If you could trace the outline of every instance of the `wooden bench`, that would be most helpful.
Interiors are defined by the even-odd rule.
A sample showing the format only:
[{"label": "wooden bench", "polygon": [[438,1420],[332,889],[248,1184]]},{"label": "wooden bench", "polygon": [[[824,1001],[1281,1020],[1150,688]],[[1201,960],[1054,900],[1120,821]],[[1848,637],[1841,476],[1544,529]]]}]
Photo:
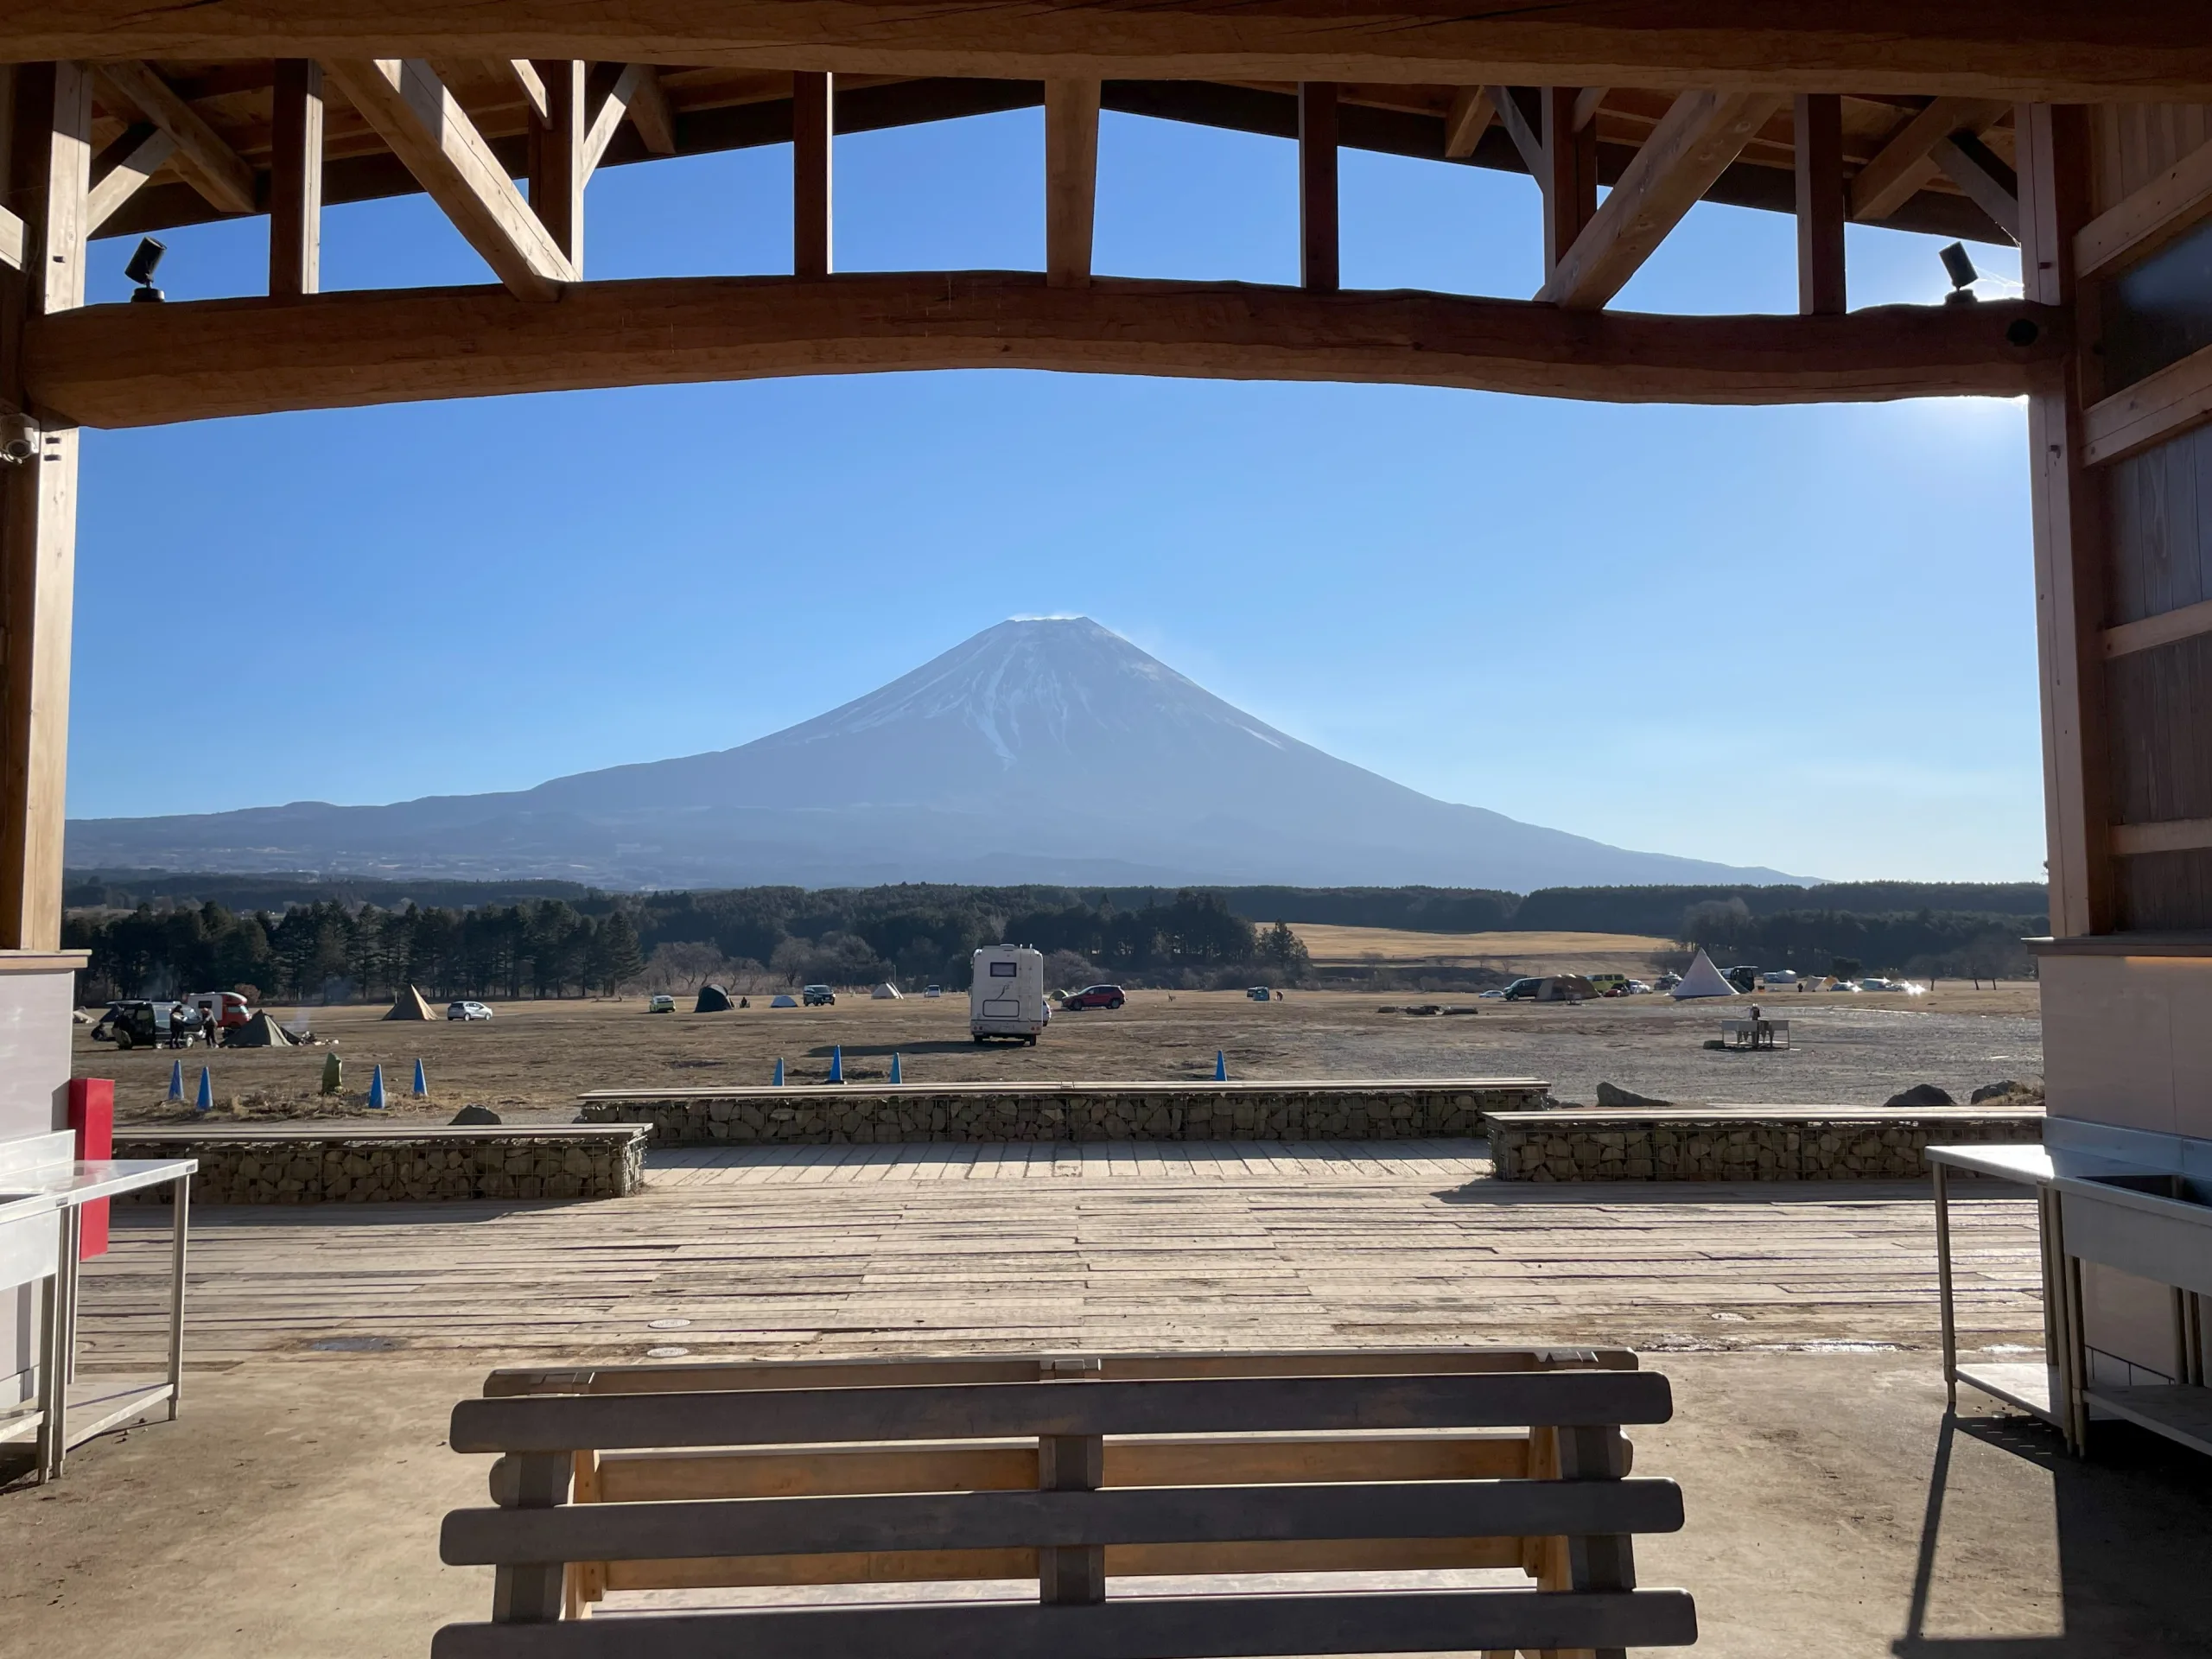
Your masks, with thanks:
[{"label": "wooden bench", "polygon": [[[1635,1588],[1632,1535],[1680,1529],[1682,1502],[1673,1482],[1629,1478],[1631,1453],[1621,1427],[1668,1420],[1670,1388],[1624,1351],[1468,1350],[1401,1353],[1133,1356],[704,1364],[498,1372],[452,1416],[453,1449],[499,1454],[490,1480],[496,1507],[454,1511],[441,1535],[444,1561],[496,1568],[492,1621],[440,1630],[433,1657],[745,1655],[747,1659],[1203,1659],[1213,1656],[1436,1652],[1599,1655],[1695,1641],[1694,1607],[1684,1592]],[[1023,1580],[1038,1583],[1038,1599],[793,1605],[589,1618],[592,1604],[617,1591]],[[1254,1593],[1250,1574],[1397,1573],[1441,1568],[1513,1568],[1535,1586]],[[1219,1574],[1207,1594],[1141,1594],[1122,1580]]]}]

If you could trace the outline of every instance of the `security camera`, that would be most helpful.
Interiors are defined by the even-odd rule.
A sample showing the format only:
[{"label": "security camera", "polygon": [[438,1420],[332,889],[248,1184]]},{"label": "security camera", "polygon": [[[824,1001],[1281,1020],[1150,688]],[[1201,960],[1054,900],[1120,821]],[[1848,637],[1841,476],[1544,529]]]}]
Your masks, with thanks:
[{"label": "security camera", "polygon": [[1962,243],[1955,242],[1939,250],[1939,257],[1953,285],[1952,290],[1946,297],[1945,303],[1954,305],[1976,303],[1978,296],[1974,293],[1972,285],[1978,280],[1979,274]]},{"label": "security camera", "polygon": [[133,302],[161,302],[165,297],[161,289],[153,286],[153,277],[166,251],[166,245],[156,238],[143,238],[124,269],[124,276],[136,286],[130,297]]},{"label": "security camera", "polygon": [[36,458],[38,452],[37,446],[29,438],[19,435],[0,443],[0,460],[10,465],[23,465]]}]

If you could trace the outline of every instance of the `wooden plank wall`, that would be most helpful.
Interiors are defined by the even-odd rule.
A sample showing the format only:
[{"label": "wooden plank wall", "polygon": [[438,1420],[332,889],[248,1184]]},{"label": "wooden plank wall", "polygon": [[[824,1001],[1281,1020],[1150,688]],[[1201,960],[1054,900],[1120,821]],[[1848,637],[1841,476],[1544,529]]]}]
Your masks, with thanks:
[{"label": "wooden plank wall", "polygon": [[[2112,804],[2122,823],[2212,819],[2212,635],[2200,635],[2113,658],[2107,667],[2106,709],[2110,739]],[[2201,427],[2102,469],[2110,583],[2103,597],[2107,626],[2138,622],[2212,599],[2212,427]],[[2091,188],[2097,212],[2116,205],[2212,140],[2212,108],[2197,105],[2105,105],[2094,112]],[[2212,848],[2136,854],[2115,860],[2114,922],[2122,930],[2177,931],[2212,928]]]},{"label": "wooden plank wall", "polygon": [[2191,105],[2122,104],[2096,106],[2093,118],[2094,164],[2091,184],[2094,212],[2104,213],[2212,138],[2212,106]]}]

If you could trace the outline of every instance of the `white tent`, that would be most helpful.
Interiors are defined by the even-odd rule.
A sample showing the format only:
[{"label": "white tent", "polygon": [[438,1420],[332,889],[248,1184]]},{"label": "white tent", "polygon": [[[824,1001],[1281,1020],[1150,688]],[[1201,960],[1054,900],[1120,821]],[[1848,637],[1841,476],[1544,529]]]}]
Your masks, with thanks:
[{"label": "white tent", "polygon": [[1692,964],[1669,994],[1675,1000],[1705,997],[1737,995],[1736,990],[1714,966],[1705,951],[1700,948]]},{"label": "white tent", "polygon": [[871,992],[872,998],[878,1000],[900,1000],[903,995],[895,985],[887,982],[875,986]]}]

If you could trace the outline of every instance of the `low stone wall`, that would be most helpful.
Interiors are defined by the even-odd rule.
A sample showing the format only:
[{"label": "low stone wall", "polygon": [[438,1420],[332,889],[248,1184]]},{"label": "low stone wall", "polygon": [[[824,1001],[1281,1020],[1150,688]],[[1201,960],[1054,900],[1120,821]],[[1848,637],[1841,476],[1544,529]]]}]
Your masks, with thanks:
[{"label": "low stone wall", "polygon": [[[452,1128],[352,1127],[212,1128],[116,1130],[114,1156],[118,1159],[197,1157],[200,1165],[192,1187],[195,1203],[293,1205],[483,1199],[601,1199],[627,1196],[641,1189],[646,1131],[585,1126]],[[150,1201],[167,1202],[164,1188],[148,1195]]]},{"label": "low stone wall", "polygon": [[1929,1145],[2040,1142],[2044,1115],[2039,1111],[1725,1108],[1703,1110],[1558,1110],[1493,1116],[1489,1135],[1497,1179],[1529,1181],[1777,1181],[1916,1179],[1926,1173],[1923,1151]]},{"label": "low stone wall", "polygon": [[651,1124],[658,1144],[845,1143],[1259,1140],[1370,1140],[1477,1135],[1488,1113],[1536,1108],[1549,1084],[1530,1079],[1451,1079],[1418,1082],[1376,1081],[887,1085],[834,1085],[698,1091],[598,1091],[582,1096],[583,1122]]}]

